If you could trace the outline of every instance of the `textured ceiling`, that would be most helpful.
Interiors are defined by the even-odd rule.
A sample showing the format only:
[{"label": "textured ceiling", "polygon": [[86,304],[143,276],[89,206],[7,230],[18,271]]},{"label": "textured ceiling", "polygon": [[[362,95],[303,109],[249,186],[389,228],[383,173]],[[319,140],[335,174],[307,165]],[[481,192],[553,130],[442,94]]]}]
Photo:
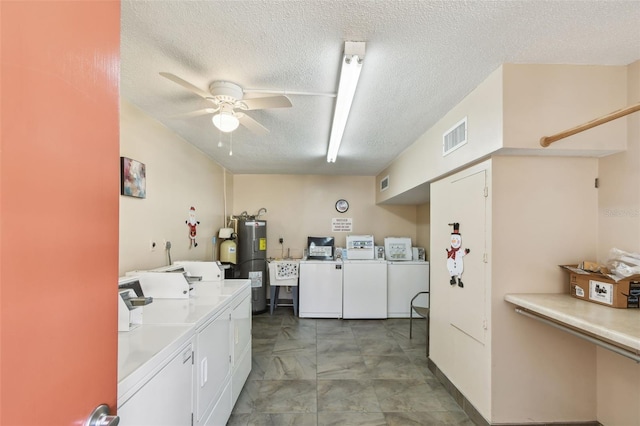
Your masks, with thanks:
[{"label": "textured ceiling", "polygon": [[[122,1],[121,95],[233,173],[376,175],[502,63],[548,63],[626,65],[640,58],[640,1],[419,1],[415,0],[301,1]],[[249,115],[271,131],[267,136],[256,136],[242,126],[232,134],[233,156],[229,156],[229,134],[222,134],[223,149],[217,146],[221,136],[211,123],[210,115],[188,118],[175,116],[212,105],[176,83],[159,76],[159,72],[170,72],[206,91],[212,81],[223,80],[237,83],[245,89],[245,97],[267,96],[250,90],[312,93],[289,95],[293,108],[250,111]],[[366,55],[354,102],[336,163],[325,162],[335,97],[325,96],[336,92],[344,41],[366,41]]]}]

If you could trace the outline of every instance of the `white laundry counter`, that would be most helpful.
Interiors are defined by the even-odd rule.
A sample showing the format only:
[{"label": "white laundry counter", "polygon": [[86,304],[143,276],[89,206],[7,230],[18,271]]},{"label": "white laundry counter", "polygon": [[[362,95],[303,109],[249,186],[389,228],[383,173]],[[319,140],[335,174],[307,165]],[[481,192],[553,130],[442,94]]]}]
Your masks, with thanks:
[{"label": "white laundry counter", "polygon": [[212,425],[225,424],[251,369],[251,297],[250,280],[243,279],[218,282],[199,282],[195,284],[195,293],[187,299],[155,299],[151,304],[144,307],[142,325],[128,332],[118,332],[118,412],[122,425],[165,424],[180,424],[187,419],[190,425],[192,416],[194,425]]}]

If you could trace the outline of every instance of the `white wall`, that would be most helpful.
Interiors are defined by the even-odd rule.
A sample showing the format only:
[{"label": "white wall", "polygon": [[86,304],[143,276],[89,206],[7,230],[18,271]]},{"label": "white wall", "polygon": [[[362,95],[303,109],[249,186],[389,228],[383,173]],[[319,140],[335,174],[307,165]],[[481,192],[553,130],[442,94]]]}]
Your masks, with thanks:
[{"label": "white wall", "polygon": [[[121,102],[120,139],[120,155],[140,161],[146,165],[147,196],[144,200],[120,195],[119,274],[138,269],[151,269],[169,264],[167,252],[162,246],[163,241],[171,241],[171,260],[210,260],[213,256],[212,238],[223,224],[224,206],[223,169],[197,149],[126,101]],[[196,208],[196,218],[200,223],[197,228],[197,247],[189,248],[190,241],[186,223],[191,205]],[[158,245],[154,252],[150,250],[150,241],[155,241]],[[232,177],[227,176],[227,185],[232,185]]]},{"label": "white wall", "polygon": [[[431,358],[481,414],[492,423],[508,423],[590,421],[596,418],[595,346],[516,314],[512,305],[503,300],[507,293],[567,293],[568,280],[558,264],[574,264],[595,255],[596,233],[584,231],[596,229],[597,190],[592,186],[597,170],[597,159],[587,158],[493,156],[490,162],[480,163],[432,184],[431,217],[434,221],[431,246],[432,311],[431,320]],[[461,221],[466,246],[473,249],[464,262],[464,290],[449,286],[444,250],[450,230],[446,223],[465,216],[457,205],[478,195],[482,189],[475,186],[465,193],[452,192],[454,184],[483,170],[488,173],[487,233],[484,248],[479,239],[472,240],[471,220]],[[486,323],[484,335],[473,336],[464,316],[470,316],[478,327],[483,319]],[[471,261],[480,259],[487,252],[488,260],[485,269],[472,267]],[[474,291],[478,291],[468,307],[463,299]]]},{"label": "white wall", "polygon": [[[400,155],[391,165],[377,175],[376,184],[389,175],[389,189],[375,194],[379,203],[391,199],[423,184],[442,177],[495,153],[514,155],[604,156],[624,150],[627,130],[624,122],[615,121],[554,143],[548,148],[540,147],[540,137],[555,134],[626,106],[626,66],[592,66],[505,64],[500,67]],[[467,144],[447,156],[442,156],[442,134],[466,116],[468,120]]]},{"label": "white wall", "polygon": [[427,251],[426,255],[426,259],[429,260],[430,256],[429,248],[430,242],[431,237],[430,236],[431,231],[430,226],[430,203],[425,203],[427,204],[417,205],[417,237],[414,243],[415,244],[420,247],[424,247]]},{"label": "white wall", "polygon": [[[381,246],[386,236],[409,236],[415,243],[417,238],[417,206],[376,206],[375,201],[375,177],[291,175],[231,175],[201,152],[124,100],[121,109],[121,154],[145,163],[147,172],[147,199],[120,196],[120,275],[135,269],[150,269],[168,264],[167,252],[161,247],[164,240],[172,241],[171,260],[191,259],[208,260],[213,258],[212,238],[224,224],[225,208],[227,217],[245,211],[255,215],[263,206],[269,211],[262,218],[268,221],[267,256],[272,257],[286,256],[288,248],[293,257],[301,257],[308,235],[334,235],[338,246],[345,246],[345,233],[331,234],[331,219],[335,217],[353,218],[353,234],[373,234]],[[196,209],[196,217],[201,222],[197,229],[199,247],[189,249],[188,227],[184,224],[192,204]],[[335,202],[341,198],[347,199],[351,205],[347,213],[341,214],[335,210]],[[159,246],[153,253],[149,247],[153,239]],[[285,240],[282,246],[277,242],[280,236]]]},{"label": "white wall", "polygon": [[[379,203],[394,197],[424,183],[429,182],[463,167],[488,155],[502,146],[502,67],[500,67],[407,149],[388,167],[376,177],[376,188],[379,188],[379,181],[389,175],[389,187],[383,192],[377,192],[375,200]],[[467,117],[468,143],[445,157],[442,156],[442,135],[466,116]]]},{"label": "white wall", "polygon": [[497,423],[593,421],[596,416],[595,346],[515,313],[513,305],[503,301],[506,293],[568,293],[568,275],[557,265],[572,264],[595,257],[597,216],[597,190],[594,186],[598,159],[588,158],[493,156],[492,185],[493,209],[491,262],[492,270],[491,310],[492,344],[491,354],[492,372],[492,421]]},{"label": "white wall", "polygon": [[[420,138],[377,177],[376,183],[389,174],[391,187],[377,197],[380,202],[473,164],[492,154],[494,195],[491,265],[491,358],[491,406],[488,411],[481,400],[478,407],[493,422],[559,421],[617,419],[624,409],[616,402],[639,397],[638,366],[626,370],[625,363],[598,365],[597,384],[607,384],[608,396],[596,393],[596,350],[594,346],[518,317],[503,299],[506,292],[567,292],[565,275],[556,265],[601,257],[610,247],[603,248],[603,242],[618,242],[637,250],[640,243],[640,222],[636,213],[640,204],[639,173],[638,121],[617,121],[566,139],[546,148],[539,146],[539,138],[567,129],[638,101],[638,63],[631,68],[551,65],[504,65]],[[439,151],[443,132],[466,114],[469,121],[468,144],[443,159]],[[629,384],[621,383],[624,395],[612,390],[616,388],[607,377],[629,377]],[[605,178],[610,189],[598,192],[593,185],[599,174],[601,186]],[[438,336],[437,308],[433,308],[432,332]],[[605,211],[624,212],[622,218],[602,217]],[[638,423],[637,409],[625,410],[632,415],[624,420]],[[554,389],[563,392],[550,403],[543,398],[556,395]],[[439,208],[431,199],[431,220]],[[561,348],[544,356],[545,347]],[[432,257],[432,281],[437,268]],[[623,154],[597,159],[627,149]],[[573,366],[566,364],[572,357],[577,360]],[[438,229],[431,225],[431,239]]]},{"label": "white wall", "polygon": [[546,148],[540,146],[540,138],[564,131],[578,125],[585,123],[626,106],[626,67],[622,66],[537,65],[524,64],[505,64],[503,68],[504,100],[504,147],[539,151],[535,155],[580,155],[591,154],[599,156],[619,150],[624,150],[626,146],[626,126],[623,120],[613,121],[558,141]]},{"label": "white wall", "polygon": [[[286,256],[288,249],[292,257],[301,257],[307,241],[307,236],[334,236],[336,245],[344,248],[347,233],[333,233],[331,226],[332,218],[351,218],[353,222],[353,234],[374,235],[376,245],[383,245],[385,236],[404,236],[412,238],[412,242],[416,243],[417,233],[417,206],[375,205],[375,178],[371,176],[281,175],[234,175],[234,208],[232,214],[239,215],[243,210],[254,216],[262,206],[267,209],[267,214],[260,218],[267,220],[267,257],[277,257]],[[335,204],[338,199],[345,199],[350,203],[347,213],[338,213],[335,208]],[[282,246],[278,243],[279,236],[285,240]]]},{"label": "white wall", "polygon": [[[615,247],[627,251],[640,253],[640,112],[636,112],[623,119],[616,120],[627,127],[627,151],[622,153],[599,159],[599,173],[600,185],[598,203],[598,250],[597,261],[606,262],[610,249]],[[597,348],[597,380],[598,420],[605,425],[640,425],[640,364],[605,350]],[[640,60],[628,66],[628,75],[626,80],[628,84],[628,105],[640,102]]]}]

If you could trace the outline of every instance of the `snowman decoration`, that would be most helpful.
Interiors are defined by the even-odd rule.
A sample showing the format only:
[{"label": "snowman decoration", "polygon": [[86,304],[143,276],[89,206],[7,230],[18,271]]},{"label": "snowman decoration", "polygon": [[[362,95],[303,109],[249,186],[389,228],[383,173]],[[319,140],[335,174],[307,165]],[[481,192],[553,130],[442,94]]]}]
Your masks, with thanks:
[{"label": "snowman decoration", "polygon": [[197,225],[201,223],[196,220],[195,213],[195,207],[190,207],[188,219],[186,222],[189,228],[189,232],[190,244],[189,248],[196,247],[199,245],[195,240],[197,231],[196,230]]},{"label": "snowman decoration", "polygon": [[450,282],[451,286],[457,283],[459,287],[464,287],[461,277],[463,270],[463,258],[465,255],[470,253],[470,249],[461,250],[461,235],[459,232],[459,223],[453,223],[453,232],[451,235],[451,249],[446,249],[447,253],[447,268],[449,271],[451,277]]}]

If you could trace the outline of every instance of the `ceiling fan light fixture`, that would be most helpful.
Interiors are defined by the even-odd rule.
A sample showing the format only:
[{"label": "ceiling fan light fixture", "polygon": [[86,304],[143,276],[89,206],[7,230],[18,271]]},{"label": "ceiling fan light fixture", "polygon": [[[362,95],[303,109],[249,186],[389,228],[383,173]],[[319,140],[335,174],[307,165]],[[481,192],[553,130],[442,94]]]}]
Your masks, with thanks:
[{"label": "ceiling fan light fixture", "polygon": [[334,115],[327,154],[327,162],[331,163],[336,161],[337,156],[344,132],[362,67],[365,51],[365,42],[345,42],[345,47],[340,74],[340,78],[336,100]]},{"label": "ceiling fan light fixture", "polygon": [[215,126],[221,131],[227,133],[232,132],[239,127],[239,120],[232,112],[226,111],[221,111],[220,113],[216,114],[212,117],[212,121]]}]

